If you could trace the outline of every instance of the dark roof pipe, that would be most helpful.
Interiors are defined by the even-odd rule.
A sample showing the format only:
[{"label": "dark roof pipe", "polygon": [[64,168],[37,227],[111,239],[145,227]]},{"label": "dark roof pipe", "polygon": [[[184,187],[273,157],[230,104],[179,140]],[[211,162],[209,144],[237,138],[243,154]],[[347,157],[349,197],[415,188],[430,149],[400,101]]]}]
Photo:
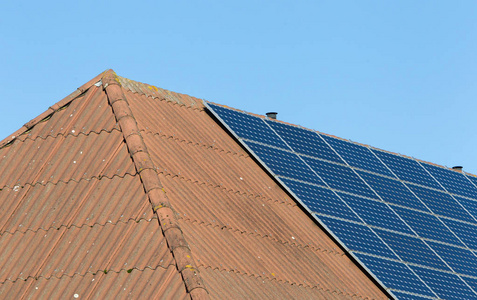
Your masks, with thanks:
[{"label": "dark roof pipe", "polygon": [[275,119],[277,118],[277,114],[279,113],[275,112],[267,112],[266,115],[269,119]]}]

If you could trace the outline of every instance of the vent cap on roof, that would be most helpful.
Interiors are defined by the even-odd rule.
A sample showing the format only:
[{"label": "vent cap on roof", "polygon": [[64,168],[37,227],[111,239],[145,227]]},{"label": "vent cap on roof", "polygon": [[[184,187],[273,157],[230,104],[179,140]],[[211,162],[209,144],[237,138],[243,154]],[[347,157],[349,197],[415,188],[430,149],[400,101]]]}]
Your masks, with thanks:
[{"label": "vent cap on roof", "polygon": [[456,166],[452,167],[453,170],[457,171],[462,172],[463,166]]},{"label": "vent cap on roof", "polygon": [[267,112],[266,115],[269,119],[275,119],[277,118],[277,114],[279,113],[275,112]]}]

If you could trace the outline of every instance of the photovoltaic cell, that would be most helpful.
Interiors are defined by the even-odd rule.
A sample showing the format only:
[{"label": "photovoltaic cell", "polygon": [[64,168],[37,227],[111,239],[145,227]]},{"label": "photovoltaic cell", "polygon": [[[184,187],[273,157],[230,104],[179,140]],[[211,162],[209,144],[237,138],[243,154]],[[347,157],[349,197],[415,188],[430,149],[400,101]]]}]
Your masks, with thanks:
[{"label": "photovoltaic cell", "polygon": [[400,215],[417,233],[421,237],[455,245],[460,246],[464,246],[439,220],[438,218],[433,215],[419,212],[412,210],[399,207],[394,207],[396,213]]},{"label": "photovoltaic cell", "polygon": [[477,225],[468,224],[461,222],[447,219],[443,219],[444,223],[471,249],[477,250]]},{"label": "photovoltaic cell", "polygon": [[475,299],[476,295],[460,278],[455,275],[430,269],[414,266],[410,266],[418,275],[433,291],[437,293],[440,298],[445,299]]},{"label": "photovoltaic cell", "polygon": [[225,125],[230,128],[261,162],[299,199],[328,230],[344,244],[384,286],[400,299],[442,298],[447,299],[477,299],[477,293],[468,286],[477,287],[477,195],[477,177],[361,145],[290,125],[206,103]]},{"label": "photovoltaic cell", "polygon": [[375,195],[357,175],[348,167],[328,162],[310,158],[306,157],[303,157],[306,163],[332,188],[347,192],[353,193],[370,197],[375,197]]},{"label": "photovoltaic cell", "polygon": [[428,267],[435,268],[451,272],[451,271],[439,257],[422,241],[418,238],[382,230],[376,229],[375,232],[398,254],[403,261],[421,265]]},{"label": "photovoltaic cell", "polygon": [[475,199],[477,199],[477,189],[469,180],[466,176],[459,172],[454,171],[440,167],[428,164],[422,164],[450,193],[456,194]]},{"label": "photovoltaic cell", "polygon": [[391,172],[387,169],[385,165],[381,163],[371,151],[367,148],[363,146],[350,142],[327,136],[322,134],[321,136],[332,146],[349,165],[358,168],[385,175],[390,177],[394,177]]},{"label": "photovoltaic cell", "polygon": [[441,192],[422,187],[409,184],[408,186],[416,195],[419,199],[423,202],[436,214],[449,217],[467,221],[470,222],[474,221],[471,215],[455,200],[448,194],[443,191]]},{"label": "photovoltaic cell", "polygon": [[314,184],[325,185],[313,172],[296,154],[282,150],[258,144],[254,143],[248,143],[248,145],[273,172],[277,175],[303,180]]},{"label": "photovoltaic cell", "polygon": [[359,215],[360,215],[367,224],[374,226],[396,231],[413,235],[413,232],[409,228],[385,203],[378,200],[372,200],[344,193],[339,193],[340,197]]},{"label": "photovoltaic cell", "polygon": [[401,290],[426,296],[435,297],[435,296],[429,289],[405,264],[385,259],[362,254],[360,253],[354,253],[364,264],[366,266],[371,269],[376,276],[388,287],[391,289]]},{"label": "photovoltaic cell", "polygon": [[452,196],[472,215],[473,219],[472,223],[477,223],[477,200],[473,200],[455,195]]},{"label": "photovoltaic cell", "polygon": [[285,149],[289,149],[261,118],[257,117],[241,112],[225,108],[209,103],[212,108],[237,135],[242,138],[260,142],[266,144]]},{"label": "photovoltaic cell", "polygon": [[341,163],[344,163],[329,146],[322,140],[318,134],[309,130],[302,129],[295,126],[288,125],[272,121],[266,121],[285,141],[288,145],[292,147],[295,152],[316,157],[319,158]]},{"label": "photovoltaic cell", "polygon": [[285,178],[280,178],[308,207],[311,211],[321,214],[326,214],[332,216],[351,220],[356,222],[360,222],[360,219],[346,206],[344,202],[337,197],[332,191],[326,188],[299,182]]},{"label": "photovoltaic cell", "polygon": [[399,179],[410,182],[439,189],[440,187],[438,183],[420,166],[418,162],[412,159],[381,151],[374,149],[372,151],[397,175]]},{"label": "photovoltaic cell", "polygon": [[420,296],[415,294],[403,293],[405,292],[392,291],[395,296],[400,300],[429,300],[429,298],[428,297]]},{"label": "photovoltaic cell", "polygon": [[464,249],[442,244],[433,242],[429,242],[429,244],[450,266],[455,272],[466,275],[477,277],[477,267],[476,258],[471,251]]},{"label": "photovoltaic cell", "polygon": [[380,239],[366,226],[323,216],[318,216],[318,217],[341,241],[345,243],[350,250],[355,251],[364,252],[393,259],[398,259]]},{"label": "photovoltaic cell", "polygon": [[466,179],[469,179],[474,186],[477,187],[477,176],[469,175],[471,174],[469,174],[464,175],[468,178]]},{"label": "photovoltaic cell", "polygon": [[404,184],[397,180],[391,179],[360,171],[357,171],[360,175],[374,190],[384,201],[395,204],[412,208],[418,209],[424,211],[428,211],[428,209],[408,190]]},{"label": "photovoltaic cell", "polygon": [[477,291],[477,278],[475,278],[463,277],[462,279],[475,291]]}]

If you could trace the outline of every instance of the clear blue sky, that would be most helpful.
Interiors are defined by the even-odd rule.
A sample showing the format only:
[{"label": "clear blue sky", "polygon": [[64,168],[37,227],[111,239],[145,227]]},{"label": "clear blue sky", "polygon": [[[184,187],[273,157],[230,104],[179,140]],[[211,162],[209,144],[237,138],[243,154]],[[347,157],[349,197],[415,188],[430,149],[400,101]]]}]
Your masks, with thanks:
[{"label": "clear blue sky", "polygon": [[465,171],[477,174],[477,117],[477,1],[206,1],[197,1],[2,1],[0,25],[0,140],[6,137],[102,71],[112,68],[121,76],[263,115],[266,111],[278,111],[279,119],[391,151],[412,156],[446,166],[463,165]]}]

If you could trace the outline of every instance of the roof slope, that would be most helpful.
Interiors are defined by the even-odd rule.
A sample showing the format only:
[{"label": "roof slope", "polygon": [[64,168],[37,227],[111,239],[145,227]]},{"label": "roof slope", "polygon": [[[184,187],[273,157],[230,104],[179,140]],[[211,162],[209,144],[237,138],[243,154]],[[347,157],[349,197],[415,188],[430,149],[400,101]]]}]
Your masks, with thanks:
[{"label": "roof slope", "polygon": [[136,82],[117,76],[110,70],[98,76],[33,120],[0,144],[0,294],[2,298],[14,298],[75,296],[81,298],[99,297],[122,298],[154,297],[171,298],[320,298],[387,298],[383,293],[256,163],[205,111],[201,100]]}]

